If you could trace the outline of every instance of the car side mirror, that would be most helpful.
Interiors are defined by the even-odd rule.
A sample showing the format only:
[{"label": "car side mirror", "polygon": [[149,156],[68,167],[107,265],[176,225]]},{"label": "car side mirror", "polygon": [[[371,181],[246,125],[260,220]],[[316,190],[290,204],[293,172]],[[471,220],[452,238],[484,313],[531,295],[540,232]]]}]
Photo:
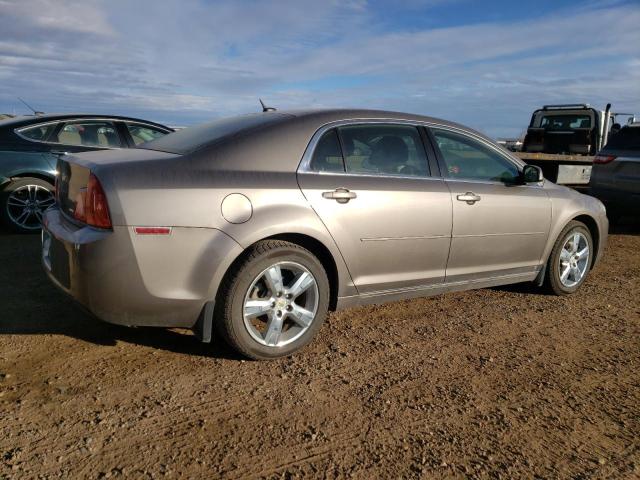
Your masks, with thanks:
[{"label": "car side mirror", "polygon": [[522,180],[524,184],[533,183],[538,183],[544,180],[542,169],[540,167],[533,165],[525,165],[522,171]]}]

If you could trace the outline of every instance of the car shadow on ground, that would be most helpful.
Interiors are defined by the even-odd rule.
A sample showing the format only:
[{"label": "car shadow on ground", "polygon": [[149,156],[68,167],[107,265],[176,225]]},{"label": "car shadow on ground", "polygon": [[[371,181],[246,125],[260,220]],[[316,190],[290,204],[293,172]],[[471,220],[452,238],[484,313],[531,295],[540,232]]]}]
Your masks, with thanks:
[{"label": "car shadow on ground", "polygon": [[103,322],[84,310],[66,295],[55,288],[43,272],[40,262],[40,235],[29,235],[11,234],[4,231],[0,232],[0,334],[41,335],[64,335],[99,345],[112,346],[121,341],[185,354],[234,359],[242,358],[218,338],[211,344],[202,343],[189,331],[182,329],[169,329],[146,327],[129,327],[114,325]]}]

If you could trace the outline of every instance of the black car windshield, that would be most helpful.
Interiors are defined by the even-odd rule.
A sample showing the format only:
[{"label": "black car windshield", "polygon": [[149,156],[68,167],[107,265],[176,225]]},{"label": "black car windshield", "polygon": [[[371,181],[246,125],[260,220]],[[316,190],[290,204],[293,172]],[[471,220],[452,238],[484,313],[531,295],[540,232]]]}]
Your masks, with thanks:
[{"label": "black car windshield", "polygon": [[587,115],[545,115],[541,121],[541,127],[550,130],[571,130],[579,128],[591,128],[591,118]]},{"label": "black car windshield", "polygon": [[270,124],[277,123],[290,116],[276,113],[257,113],[222,119],[191,127],[186,128],[143,144],[137,148],[141,148],[179,154],[186,154],[215,143],[225,138],[234,136],[241,132],[261,128]]},{"label": "black car windshield", "polygon": [[604,150],[640,150],[640,127],[635,127],[625,126],[617,133],[611,135]]}]

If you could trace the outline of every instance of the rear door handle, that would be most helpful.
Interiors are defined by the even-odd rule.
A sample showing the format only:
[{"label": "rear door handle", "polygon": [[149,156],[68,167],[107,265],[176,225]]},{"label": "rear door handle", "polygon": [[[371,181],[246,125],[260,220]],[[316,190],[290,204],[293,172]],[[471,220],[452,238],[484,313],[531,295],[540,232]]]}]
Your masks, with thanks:
[{"label": "rear door handle", "polygon": [[335,189],[337,190],[322,193],[322,197],[326,199],[331,199],[335,200],[339,203],[343,204],[349,202],[349,200],[353,199],[357,197],[356,193],[344,188]]},{"label": "rear door handle", "polygon": [[457,196],[457,200],[459,201],[463,201],[470,205],[472,205],[476,202],[480,201],[481,197],[472,192],[466,192],[465,194],[461,194]]}]

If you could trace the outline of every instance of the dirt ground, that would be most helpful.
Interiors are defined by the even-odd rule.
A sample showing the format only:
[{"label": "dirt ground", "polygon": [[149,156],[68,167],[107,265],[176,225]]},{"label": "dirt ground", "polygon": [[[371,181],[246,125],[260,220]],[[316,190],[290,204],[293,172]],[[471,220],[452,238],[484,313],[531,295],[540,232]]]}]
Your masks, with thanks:
[{"label": "dirt ground", "polygon": [[528,286],[489,289],[349,310],[331,315],[313,344],[294,357],[267,363],[243,361],[222,344],[202,345],[187,331],[120,327],[104,324],[84,314],[48,283],[39,266],[39,238],[0,234],[0,478],[303,478],[640,478],[640,228],[634,225],[611,236],[606,256],[577,295],[561,298],[545,295]]}]

